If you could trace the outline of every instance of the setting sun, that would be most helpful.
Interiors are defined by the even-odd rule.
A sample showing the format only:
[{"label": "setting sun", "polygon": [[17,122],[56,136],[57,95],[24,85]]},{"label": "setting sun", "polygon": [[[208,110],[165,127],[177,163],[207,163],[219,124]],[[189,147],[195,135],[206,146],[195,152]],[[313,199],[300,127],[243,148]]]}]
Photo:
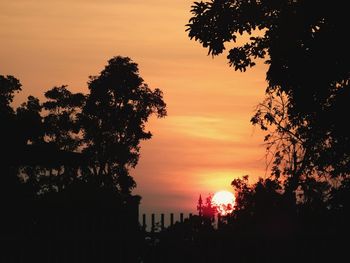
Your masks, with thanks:
[{"label": "setting sun", "polygon": [[215,193],[212,199],[212,205],[216,207],[219,214],[223,216],[224,216],[233,212],[235,201],[235,197],[232,192],[226,191],[220,191]]}]

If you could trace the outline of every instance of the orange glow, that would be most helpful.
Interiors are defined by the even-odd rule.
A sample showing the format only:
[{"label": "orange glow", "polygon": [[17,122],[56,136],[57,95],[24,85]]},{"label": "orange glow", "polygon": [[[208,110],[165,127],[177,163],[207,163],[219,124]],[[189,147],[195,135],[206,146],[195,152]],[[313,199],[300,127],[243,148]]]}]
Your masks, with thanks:
[{"label": "orange glow", "polygon": [[43,99],[44,92],[52,87],[66,84],[72,92],[88,92],[86,83],[89,75],[98,75],[110,58],[117,55],[128,56],[139,64],[140,74],[151,89],[160,88],[164,93],[164,99],[167,104],[168,117],[160,120],[153,118],[146,125],[153,135],[151,140],[142,143],[140,160],[136,168],[130,171],[138,184],[133,193],[143,196],[139,213],[195,212],[198,193],[208,193],[216,189],[232,190],[230,183],[234,179],[248,173],[253,180],[265,174],[265,148],[263,142],[264,134],[250,124],[250,119],[254,113],[255,107],[264,97],[267,65],[260,62],[246,73],[236,72],[228,66],[225,55],[213,59],[199,43],[188,38],[185,26],[191,16],[190,11],[193,0],[131,0],[127,1],[117,0],[75,0],[54,0],[48,1],[30,0],[1,0],[0,5],[0,36],[1,40],[0,59],[1,63],[0,75],[10,74],[20,79],[24,89],[15,98],[16,107],[25,101],[28,95],[33,95]]},{"label": "orange glow", "polygon": [[235,201],[235,197],[231,192],[227,191],[220,191],[216,193],[215,193],[212,199],[212,205],[216,207],[219,214],[223,216],[227,215],[233,212]]}]

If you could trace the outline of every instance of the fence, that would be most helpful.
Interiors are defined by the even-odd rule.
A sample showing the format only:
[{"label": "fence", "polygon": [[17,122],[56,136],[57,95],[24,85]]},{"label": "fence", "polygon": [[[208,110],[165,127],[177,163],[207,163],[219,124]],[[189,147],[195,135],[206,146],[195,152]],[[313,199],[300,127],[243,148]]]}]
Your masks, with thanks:
[{"label": "fence", "polygon": [[[182,223],[187,219],[191,219],[193,216],[192,212],[191,214],[190,212],[186,218],[184,213],[180,213],[178,219],[180,219],[175,221],[174,213],[170,213],[168,218],[169,220],[169,224],[166,224],[166,218],[164,213],[161,213],[159,218],[157,219],[160,221],[157,221],[156,214],[154,213],[151,214],[151,221],[149,226],[147,223],[147,214],[143,213],[145,214],[142,214],[142,218],[140,223],[142,227],[143,230],[145,231],[149,230],[150,232],[154,232],[159,230],[163,230],[167,227],[169,226],[173,226],[176,222]],[[220,223],[222,222],[222,218],[219,213],[217,216],[213,218],[215,228],[216,227],[220,227]]]}]

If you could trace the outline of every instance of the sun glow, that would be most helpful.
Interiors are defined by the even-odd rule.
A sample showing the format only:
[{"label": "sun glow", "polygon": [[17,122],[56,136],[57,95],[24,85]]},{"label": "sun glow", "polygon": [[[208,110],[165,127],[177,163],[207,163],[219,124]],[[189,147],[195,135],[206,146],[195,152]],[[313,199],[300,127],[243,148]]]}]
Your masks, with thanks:
[{"label": "sun glow", "polygon": [[215,193],[212,199],[212,204],[217,210],[220,215],[224,216],[229,214],[233,212],[235,203],[235,197],[231,192],[227,191],[220,191]]}]

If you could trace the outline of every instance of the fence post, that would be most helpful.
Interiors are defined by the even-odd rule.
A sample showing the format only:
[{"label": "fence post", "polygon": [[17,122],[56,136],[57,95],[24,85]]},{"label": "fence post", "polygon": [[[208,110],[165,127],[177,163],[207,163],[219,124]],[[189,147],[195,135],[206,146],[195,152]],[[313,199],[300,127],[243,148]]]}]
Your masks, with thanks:
[{"label": "fence post", "polygon": [[174,222],[174,215],[172,212],[170,215],[170,225],[173,226]]},{"label": "fence post", "polygon": [[155,228],[155,215],[153,212],[151,216],[152,223],[151,232],[154,232]]},{"label": "fence post", "polygon": [[143,214],[142,219],[142,226],[144,232],[146,229],[146,214]]},{"label": "fence post", "polygon": [[183,213],[180,213],[180,221],[182,224],[184,220]]},{"label": "fence post", "polygon": [[162,212],[161,217],[161,230],[164,230],[164,215]]}]

